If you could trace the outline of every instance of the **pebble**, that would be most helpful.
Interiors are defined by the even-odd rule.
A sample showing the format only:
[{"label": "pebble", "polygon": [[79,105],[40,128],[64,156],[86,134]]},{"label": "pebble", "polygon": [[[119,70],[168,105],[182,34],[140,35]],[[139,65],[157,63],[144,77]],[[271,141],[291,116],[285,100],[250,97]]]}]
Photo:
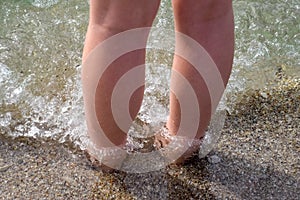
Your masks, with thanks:
[{"label": "pebble", "polygon": [[76,186],[77,184],[77,183],[72,177],[68,176],[63,176],[62,179],[63,180],[70,185],[72,185]]},{"label": "pebble", "polygon": [[13,165],[3,165],[5,166],[0,166],[0,172],[5,172]]},{"label": "pebble", "polygon": [[260,93],[263,98],[267,99],[268,97],[267,93],[263,92]]},{"label": "pebble", "polygon": [[216,155],[213,155],[209,157],[208,160],[210,163],[215,164],[220,163],[221,162],[221,158]]}]

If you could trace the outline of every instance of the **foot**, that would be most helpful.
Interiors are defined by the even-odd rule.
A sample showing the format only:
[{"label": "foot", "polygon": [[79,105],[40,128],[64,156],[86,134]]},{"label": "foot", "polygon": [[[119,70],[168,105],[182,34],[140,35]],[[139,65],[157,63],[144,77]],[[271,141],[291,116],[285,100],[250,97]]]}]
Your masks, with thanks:
[{"label": "foot", "polygon": [[127,151],[120,147],[117,147],[105,148],[99,149],[94,147],[92,148],[89,146],[85,151],[85,155],[87,158],[91,163],[94,168],[100,170],[104,172],[112,172],[121,169],[123,162],[127,156]]},{"label": "foot", "polygon": [[174,164],[179,165],[183,164],[189,160],[191,158],[197,155],[199,151],[203,138],[197,139],[198,138],[191,139],[182,136],[170,135],[168,130],[165,126],[155,135],[155,139],[154,146],[156,149],[161,151],[165,158],[169,159],[173,165]]},{"label": "foot", "polygon": [[96,169],[96,170],[100,170],[104,172],[111,173],[109,172],[113,172],[116,170],[112,168],[105,165],[100,162],[86,150],[85,152],[84,150],[84,153],[89,162],[91,163],[92,167]]}]

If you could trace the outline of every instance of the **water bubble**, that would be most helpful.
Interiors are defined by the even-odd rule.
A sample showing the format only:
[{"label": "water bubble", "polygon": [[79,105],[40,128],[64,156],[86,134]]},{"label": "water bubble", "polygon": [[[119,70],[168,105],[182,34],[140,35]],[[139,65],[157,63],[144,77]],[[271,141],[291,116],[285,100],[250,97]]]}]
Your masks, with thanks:
[{"label": "water bubble", "polygon": [[0,64],[0,85],[4,84],[10,77],[11,76],[11,72],[6,65],[5,65],[1,63]]},{"label": "water bubble", "polygon": [[60,1],[58,0],[32,0],[31,3],[33,6],[41,8],[47,8],[52,6],[58,3]]},{"label": "water bubble", "polygon": [[0,126],[6,127],[10,125],[12,118],[12,117],[10,112],[3,114],[0,115]]}]

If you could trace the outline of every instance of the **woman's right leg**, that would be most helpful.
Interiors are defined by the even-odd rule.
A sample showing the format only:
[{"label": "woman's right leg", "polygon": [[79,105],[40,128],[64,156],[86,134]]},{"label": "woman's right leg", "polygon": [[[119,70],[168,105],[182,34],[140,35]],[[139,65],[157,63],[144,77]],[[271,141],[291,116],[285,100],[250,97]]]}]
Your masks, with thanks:
[{"label": "woman's right leg", "polygon": [[[83,65],[82,74],[83,93],[85,108],[86,119],[88,127],[88,133],[91,140],[97,148],[110,147],[113,146],[105,141],[106,137],[110,140],[114,147],[124,145],[127,132],[121,129],[115,121],[112,111],[112,94],[117,81],[126,73],[137,66],[145,64],[145,50],[144,48],[129,52],[114,60],[108,67],[99,64],[95,70],[90,63],[89,56],[96,47],[100,45],[108,39],[122,32],[138,28],[147,28],[151,27],[159,6],[160,0],[90,0],[90,13],[89,24],[85,42],[82,61]],[[146,47],[147,35],[147,31],[141,31],[142,36],[137,35],[140,40],[132,37],[132,41],[121,41],[112,44],[95,56],[100,61],[104,60],[112,54],[117,54],[116,52],[122,46],[123,42],[130,42],[134,43],[139,42]],[[129,109],[132,120],[135,118],[140,107],[143,96],[143,85],[133,93],[129,103]],[[105,70],[101,77],[91,78],[100,70]],[[135,76],[144,79],[144,73],[142,69]],[[98,85],[95,91],[90,85]],[[105,135],[98,129],[100,125]],[[119,101],[125,104],[127,101]],[[97,113],[95,118],[93,113]],[[126,124],[129,129],[130,124]]]}]

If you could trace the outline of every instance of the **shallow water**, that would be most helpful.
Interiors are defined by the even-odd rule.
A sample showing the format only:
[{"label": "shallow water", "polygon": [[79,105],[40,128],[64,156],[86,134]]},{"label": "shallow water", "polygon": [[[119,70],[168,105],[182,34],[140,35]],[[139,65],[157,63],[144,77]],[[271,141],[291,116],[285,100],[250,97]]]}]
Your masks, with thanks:
[{"label": "shallow water", "polygon": [[[14,136],[49,137],[61,142],[70,141],[75,144],[81,145],[86,132],[84,120],[83,106],[80,82],[80,71],[81,55],[88,17],[88,5],[87,1],[37,0],[18,1],[4,0],[0,2],[0,101],[0,133]],[[236,46],[234,68],[228,88],[228,110],[232,109],[233,102],[237,101],[240,93],[251,89],[269,87],[275,84],[275,77],[279,70],[292,77],[299,78],[300,53],[300,0],[281,1],[277,0],[266,1],[258,0],[248,0],[246,1],[234,1],[236,40]],[[148,63],[145,98],[138,118],[148,123],[154,131],[160,127],[168,115],[168,84],[172,56],[170,52],[154,51],[150,49],[147,58]],[[160,28],[173,29],[172,12],[169,1],[164,0],[154,26]],[[172,40],[163,40],[159,33],[154,32],[149,40],[149,47],[155,46],[156,43],[165,42],[172,45]],[[142,126],[137,128],[143,130]],[[221,128],[216,124],[217,129]]]}]

